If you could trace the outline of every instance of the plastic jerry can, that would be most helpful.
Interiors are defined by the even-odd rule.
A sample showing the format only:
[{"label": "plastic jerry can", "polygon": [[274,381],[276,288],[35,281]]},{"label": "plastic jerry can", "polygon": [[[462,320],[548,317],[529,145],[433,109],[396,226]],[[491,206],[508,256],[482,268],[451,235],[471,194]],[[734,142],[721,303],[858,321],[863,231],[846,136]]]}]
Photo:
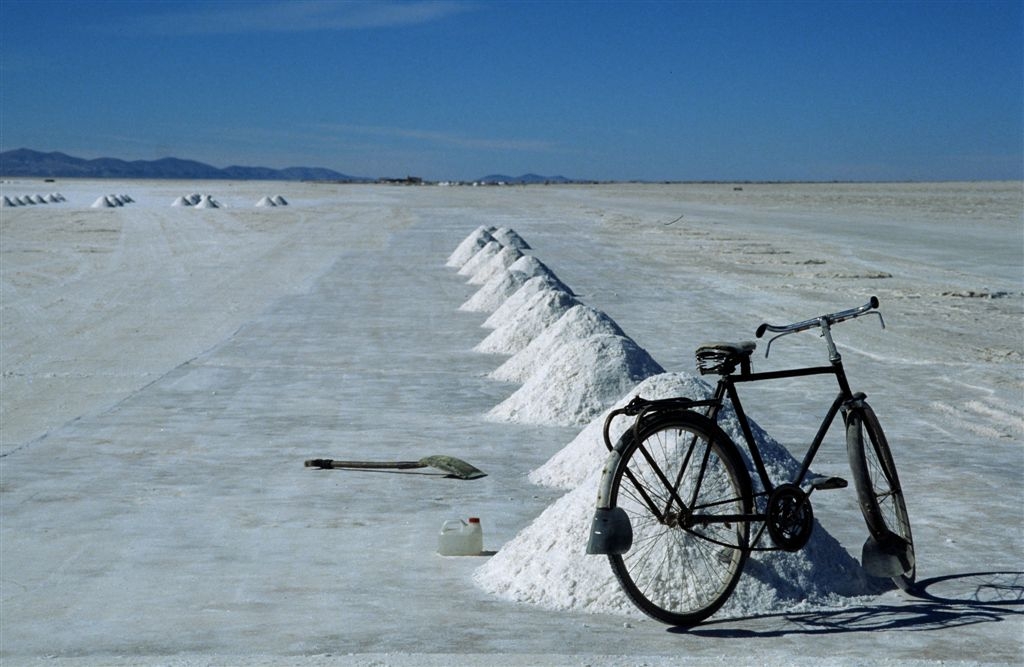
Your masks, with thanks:
[{"label": "plastic jerry can", "polygon": [[462,520],[451,520],[444,523],[438,536],[438,553],[444,556],[461,556],[480,555],[482,551],[482,530],[480,519],[476,517],[468,518],[468,523]]}]

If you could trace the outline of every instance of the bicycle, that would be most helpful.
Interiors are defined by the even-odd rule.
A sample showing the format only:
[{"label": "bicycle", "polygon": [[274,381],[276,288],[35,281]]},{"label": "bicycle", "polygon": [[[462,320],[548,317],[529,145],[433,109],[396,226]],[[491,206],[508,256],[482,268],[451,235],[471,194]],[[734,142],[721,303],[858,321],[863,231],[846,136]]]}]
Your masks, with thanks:
[{"label": "bicycle", "polygon": [[[912,535],[901,488],[887,440],[864,393],[853,393],[831,333],[833,325],[869,314],[877,315],[884,329],[877,297],[862,306],[784,326],[761,324],[755,333],[758,339],[768,332],[777,334],[768,340],[766,358],[775,339],[818,327],[827,347],[830,364],[754,373],[750,364],[756,342],[705,344],[695,350],[699,372],[720,376],[711,399],[673,398],[650,400],[639,397],[609,414],[604,423],[604,442],[610,452],[604,468],[587,553],[607,555],[617,579],[632,602],[651,617],[676,626],[693,626],[716,612],[732,594],[751,551],[769,550],[797,551],[807,545],[813,525],[811,492],[848,486],[843,478],[810,475],[810,467],[837,415],[843,414],[849,462],[860,507],[870,534],[862,550],[862,564],[872,576],[891,578],[902,590],[912,591],[916,570]],[[769,475],[737,392],[739,384],[832,374],[840,387],[793,479],[776,484]],[[760,489],[756,493],[740,449],[716,422],[727,398],[734,409]],[[622,415],[636,419],[613,446],[608,435],[613,420]],[[772,543],[762,543],[766,532]]]}]

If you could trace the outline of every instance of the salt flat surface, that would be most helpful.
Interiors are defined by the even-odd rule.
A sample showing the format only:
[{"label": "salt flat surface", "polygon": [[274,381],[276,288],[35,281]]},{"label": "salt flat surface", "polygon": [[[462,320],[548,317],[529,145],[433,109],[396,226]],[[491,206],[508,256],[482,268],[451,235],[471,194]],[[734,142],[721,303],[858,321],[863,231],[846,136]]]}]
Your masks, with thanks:
[{"label": "salt flat surface", "polygon": [[[0,208],[0,389],[0,656],[5,664],[701,664],[862,664],[1005,663],[1024,661],[1024,320],[1024,229],[1021,184],[591,186],[470,189],[258,183],[4,181],[3,197],[61,192],[66,202]],[[923,597],[909,598],[891,591],[782,607],[760,595],[688,632],[677,632],[625,610],[594,613],[573,606],[509,600],[480,584],[490,567],[525,591],[554,572],[578,571],[562,536],[580,531],[569,489],[587,460],[579,440],[589,426],[487,417],[530,382],[501,382],[492,376],[511,356],[474,351],[495,329],[480,326],[494,313],[459,309],[495,278],[474,285],[447,262],[463,241],[481,225],[515,232],[579,302],[603,314],[666,371],[693,373],[692,349],[704,341],[750,339],[761,320],[784,323],[880,298],[887,329],[868,317],[839,326],[836,335],[853,384],[869,396],[894,447],[913,525]],[[834,390],[815,380],[747,392],[750,416],[799,457]],[[477,481],[450,480],[432,472],[318,471],[302,467],[304,458],[411,459],[438,453],[462,457],[490,474]],[[851,490],[813,496],[822,529],[856,559],[866,533]],[[446,559],[435,554],[437,532],[445,519],[480,515],[490,556]],[[755,352],[758,370],[825,360],[820,340],[807,334],[778,341],[767,360]],[[842,441],[831,435],[814,468],[825,474],[847,474]],[[173,207],[179,196],[208,194],[221,208]],[[90,207],[109,193],[128,194],[133,201],[117,208]],[[557,557],[524,549],[533,533],[547,539]],[[603,571],[607,564],[579,552],[583,567]],[[255,206],[276,194],[289,206]],[[614,591],[581,591],[578,597],[614,595]],[[529,417],[531,394],[516,399]]]}]

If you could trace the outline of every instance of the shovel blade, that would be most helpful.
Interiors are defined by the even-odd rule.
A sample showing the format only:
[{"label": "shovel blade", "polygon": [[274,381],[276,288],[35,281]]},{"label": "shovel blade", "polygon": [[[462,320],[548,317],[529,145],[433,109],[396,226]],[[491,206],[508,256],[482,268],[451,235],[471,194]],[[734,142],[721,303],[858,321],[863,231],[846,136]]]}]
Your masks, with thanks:
[{"label": "shovel blade", "polygon": [[432,455],[420,459],[419,463],[431,467],[441,470],[455,477],[468,480],[475,479],[486,476],[485,473],[472,465],[460,459],[454,457],[443,455]]}]

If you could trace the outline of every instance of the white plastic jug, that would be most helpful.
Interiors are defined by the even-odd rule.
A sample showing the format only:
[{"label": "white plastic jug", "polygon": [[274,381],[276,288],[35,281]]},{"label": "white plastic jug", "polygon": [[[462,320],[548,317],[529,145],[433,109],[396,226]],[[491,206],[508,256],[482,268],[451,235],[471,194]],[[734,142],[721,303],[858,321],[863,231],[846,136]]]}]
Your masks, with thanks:
[{"label": "white plastic jug", "polygon": [[444,523],[438,536],[438,553],[444,556],[459,556],[480,555],[482,551],[482,530],[480,519],[472,516],[467,522],[461,520],[451,520]]}]

